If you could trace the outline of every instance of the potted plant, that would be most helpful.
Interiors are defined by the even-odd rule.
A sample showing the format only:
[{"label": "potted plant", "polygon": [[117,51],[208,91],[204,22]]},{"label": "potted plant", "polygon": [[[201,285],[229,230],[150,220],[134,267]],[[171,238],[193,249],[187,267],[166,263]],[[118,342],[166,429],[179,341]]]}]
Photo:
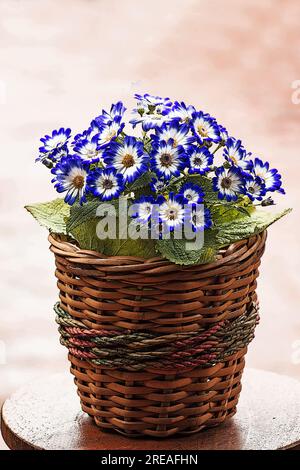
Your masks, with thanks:
[{"label": "potted plant", "polygon": [[290,210],[277,213],[266,207],[274,204],[271,194],[284,192],[279,172],[246,151],[240,140],[231,137],[215,118],[184,103],[146,94],[135,96],[137,103],[125,131],[125,107],[120,101],[94,119],[88,129],[72,137],[70,128],[61,128],[44,137],[38,158],[51,172],[55,189],[65,197],[50,202],[26,206],[27,210],[50,231],[49,240],[55,259],[59,298],[55,308],[61,343],[68,348],[70,361],[82,407],[101,429],[113,429],[129,436],[144,435],[163,437],[178,433],[192,433],[206,427],[218,425],[235,413],[241,386],[244,357],[258,321],[258,305],[255,289],[261,257],[265,249],[266,228]]}]

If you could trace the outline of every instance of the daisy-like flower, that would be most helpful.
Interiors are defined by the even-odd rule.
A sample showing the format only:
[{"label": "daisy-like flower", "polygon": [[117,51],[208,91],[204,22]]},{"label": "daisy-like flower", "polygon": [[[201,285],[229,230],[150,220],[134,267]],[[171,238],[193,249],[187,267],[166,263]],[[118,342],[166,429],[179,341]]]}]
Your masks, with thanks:
[{"label": "daisy-like flower", "polygon": [[177,121],[168,124],[166,123],[163,124],[160,129],[157,129],[156,134],[152,136],[153,140],[158,140],[167,142],[172,140],[172,144],[175,148],[179,145],[185,147],[189,145],[195,141],[194,136],[189,136],[189,126],[185,123],[181,124]]},{"label": "daisy-like flower", "polygon": [[55,176],[52,180],[55,184],[55,188],[60,193],[67,192],[64,201],[72,206],[77,199],[78,199],[81,204],[86,201],[86,183],[89,166],[88,164],[83,162],[80,157],[73,155],[75,156],[67,156],[62,158],[51,171]]},{"label": "daisy-like flower", "polygon": [[146,93],[146,94],[142,95],[138,94],[135,94],[134,97],[137,101],[137,107],[142,106],[149,109],[149,107],[160,107],[159,111],[161,112],[167,108],[171,108],[172,104],[171,100],[168,98],[164,98]]},{"label": "daisy-like flower", "polygon": [[130,121],[134,129],[137,124],[142,124],[142,129],[146,132],[150,130],[151,129],[159,129],[163,123],[168,122],[168,116],[161,114],[154,113],[141,115],[138,112],[137,114],[134,110],[133,115],[133,117]]},{"label": "daisy-like flower", "polygon": [[101,161],[102,165],[105,165],[104,161],[102,158],[102,151],[98,145],[98,136],[96,135],[91,139],[85,138],[87,139],[81,139],[75,144],[74,148],[74,152],[82,158],[82,160],[91,163],[95,163]]},{"label": "daisy-like flower", "polygon": [[244,170],[250,169],[251,163],[249,159],[248,160],[249,155],[246,151],[242,145],[241,141],[231,137],[227,139],[226,144],[224,150],[224,158],[232,164],[238,166]]},{"label": "daisy-like flower", "polygon": [[190,183],[186,183],[181,189],[180,194],[186,199],[187,199],[188,203],[194,203],[198,204],[203,202],[204,196],[205,194],[201,187],[197,185]]},{"label": "daisy-like flower", "polygon": [[192,144],[188,149],[189,161],[189,173],[193,174],[194,173],[198,173],[202,175],[206,173],[210,170],[213,163],[213,156],[210,152],[205,146],[200,148]]},{"label": "daisy-like flower", "polygon": [[113,142],[108,150],[104,152],[104,157],[107,158],[107,163],[115,168],[123,177],[126,182],[131,182],[142,173],[147,170],[146,159],[143,148],[143,143],[134,137],[126,136],[122,144],[120,143]]},{"label": "daisy-like flower", "polygon": [[219,129],[221,141],[224,143],[227,141],[228,137],[228,133],[225,127],[224,127],[220,125],[219,124]]},{"label": "daisy-like flower", "polygon": [[217,168],[215,172],[216,176],[212,179],[213,185],[213,189],[218,192],[219,199],[223,199],[225,198],[228,202],[237,200],[239,194],[241,194],[243,190],[244,181],[242,172],[240,168],[232,166],[228,169],[221,167]]},{"label": "daisy-like flower", "polygon": [[174,195],[173,193],[169,193],[168,199],[162,198],[158,199],[159,205],[159,219],[160,223],[168,227],[170,231],[172,231],[179,226],[183,224],[185,214],[184,205],[186,201],[184,199],[181,195]]},{"label": "daisy-like flower", "polygon": [[[125,125],[124,123],[121,123],[121,117],[115,117],[114,120],[109,122],[109,123],[99,127],[98,131],[97,136],[98,137],[97,142],[99,149],[101,149],[107,147],[110,143],[114,141],[122,131]],[[97,127],[97,124],[94,122],[92,122],[93,125]]]},{"label": "daisy-like flower", "polygon": [[169,115],[170,120],[171,119],[177,119],[181,122],[189,123],[189,122],[192,118],[193,113],[197,111],[196,110],[193,105],[189,105],[187,106],[184,102],[180,102],[176,101],[175,102]]},{"label": "daisy-like flower", "polygon": [[71,135],[71,130],[70,128],[64,129],[66,128],[61,128],[58,130],[53,130],[51,136],[47,135],[40,139],[43,144],[44,145],[39,148],[40,153],[46,153],[48,154],[54,151],[56,151],[60,149],[66,145]]},{"label": "daisy-like flower", "polygon": [[43,163],[46,167],[51,168],[63,157],[67,156],[69,153],[69,149],[66,143],[65,145],[48,153],[42,153],[37,157],[35,161]]},{"label": "daisy-like flower", "polygon": [[254,177],[253,175],[249,174],[245,174],[244,176],[244,180],[243,193],[248,196],[248,198],[252,201],[257,200],[261,201],[266,193],[266,190],[264,182],[258,177]]},{"label": "daisy-like flower", "polygon": [[187,219],[186,221],[192,228],[194,232],[198,231],[203,231],[210,228],[212,225],[212,221],[211,214],[209,210],[210,209],[205,209],[203,205],[201,205],[193,204],[193,206],[190,211],[186,211],[186,215]]},{"label": "daisy-like flower", "polygon": [[143,196],[135,202],[136,207],[137,205],[137,209],[136,213],[131,217],[136,218],[137,222],[145,223],[150,221],[152,215],[153,209],[155,202],[154,198],[151,196]]},{"label": "daisy-like flower", "polygon": [[180,170],[186,166],[186,157],[185,152],[183,147],[181,146],[174,147],[171,139],[167,142],[163,141],[153,142],[153,148],[151,154],[151,163],[154,170],[159,176],[164,178],[165,180],[169,180],[173,176],[177,176],[180,174]]},{"label": "daisy-like flower", "polygon": [[281,175],[279,174],[277,169],[270,169],[269,162],[262,162],[260,159],[256,158],[254,159],[252,171],[254,175],[260,179],[265,185],[266,191],[276,191],[280,192],[284,194],[285,193],[283,188],[281,188],[282,183],[281,179]]},{"label": "daisy-like flower", "polygon": [[205,142],[213,142],[217,143],[221,140],[220,136],[219,127],[215,119],[208,114],[204,114],[201,110],[200,112],[195,112],[192,116],[193,118],[191,122],[193,132],[197,139],[201,144]]},{"label": "daisy-like flower", "polygon": [[102,113],[102,114],[94,119],[95,122],[100,126],[104,124],[107,124],[112,121],[117,117],[122,118],[126,110],[126,109],[121,101],[120,101],[115,104],[112,104],[112,105],[109,112],[105,111],[103,108]]},{"label": "daisy-like flower", "polygon": [[154,192],[159,194],[163,192],[166,185],[166,184],[164,180],[160,180],[156,178],[152,178],[151,182],[150,183],[150,189]]},{"label": "daisy-like flower", "polygon": [[124,183],[122,175],[117,173],[115,169],[110,168],[108,169],[103,169],[97,168],[91,171],[87,179],[87,185],[88,189],[94,196],[99,197],[102,201],[107,201],[118,197],[124,188]]},{"label": "daisy-like flower", "polygon": [[163,123],[168,121],[168,115],[171,109],[172,104],[169,98],[163,98],[147,94],[143,95],[135,94],[134,96],[137,101],[136,108],[133,109],[133,116],[130,122],[134,127],[138,124],[142,123],[142,129],[146,132],[151,129],[156,129],[160,127]]}]

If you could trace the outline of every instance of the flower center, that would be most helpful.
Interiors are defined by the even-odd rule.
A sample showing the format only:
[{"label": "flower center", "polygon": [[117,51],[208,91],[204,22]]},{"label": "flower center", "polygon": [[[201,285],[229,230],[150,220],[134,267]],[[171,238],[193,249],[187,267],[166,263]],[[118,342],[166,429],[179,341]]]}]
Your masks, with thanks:
[{"label": "flower center", "polygon": [[84,184],[84,177],[80,175],[78,175],[74,177],[73,182],[73,186],[78,189],[79,189],[83,188]]},{"label": "flower center", "polygon": [[109,142],[112,138],[116,136],[116,132],[115,130],[111,130],[107,135],[104,140],[107,142]]},{"label": "flower center", "polygon": [[112,189],[113,185],[113,182],[109,179],[105,179],[102,184],[103,188],[103,189],[107,190]]},{"label": "flower center", "polygon": [[255,188],[253,186],[249,186],[248,191],[249,193],[253,194],[255,192]]},{"label": "flower center", "polygon": [[171,157],[173,156],[168,153],[163,153],[160,158],[160,161],[162,165],[167,167],[172,165],[173,158]]},{"label": "flower center", "polygon": [[194,164],[197,166],[201,166],[202,164],[202,159],[200,157],[196,157],[194,160]]},{"label": "flower center", "polygon": [[169,209],[169,218],[170,220],[174,220],[176,216],[176,211],[175,211],[171,209],[170,211]]},{"label": "flower center", "polygon": [[232,183],[232,182],[231,178],[227,177],[222,178],[221,187],[225,189],[231,188],[230,187]]},{"label": "flower center", "polygon": [[122,162],[123,166],[127,168],[129,168],[133,166],[135,162],[134,158],[131,154],[127,154],[123,157]]},{"label": "flower center", "polygon": [[203,137],[207,137],[208,135],[208,131],[203,125],[199,125],[197,128],[199,134]]}]

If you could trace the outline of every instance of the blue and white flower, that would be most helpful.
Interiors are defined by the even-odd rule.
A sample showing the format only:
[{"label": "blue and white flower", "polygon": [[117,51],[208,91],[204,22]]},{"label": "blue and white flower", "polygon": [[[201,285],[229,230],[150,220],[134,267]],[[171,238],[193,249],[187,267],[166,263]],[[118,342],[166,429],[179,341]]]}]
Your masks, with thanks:
[{"label": "blue and white flower", "polygon": [[153,143],[153,149],[151,153],[151,161],[152,167],[158,176],[162,177],[166,180],[169,180],[173,176],[178,176],[183,168],[187,165],[185,152],[183,147],[181,146],[174,147],[172,140],[167,142],[163,141]]},{"label": "blue and white flower", "polygon": [[102,110],[102,114],[94,119],[98,126],[103,126],[101,125],[107,124],[114,120],[117,116],[117,118],[122,118],[126,110],[126,109],[121,101],[120,101],[115,104],[112,104],[112,105],[109,112]]},{"label": "blue and white flower", "polygon": [[194,203],[199,204],[203,202],[204,196],[205,194],[201,187],[195,184],[191,183],[187,183],[181,188],[180,193],[185,199],[187,199],[188,203]]},{"label": "blue and white flower", "polygon": [[224,144],[227,141],[228,137],[228,132],[226,128],[220,125],[219,126],[219,131],[221,140]]},{"label": "blue and white flower", "polygon": [[282,183],[281,179],[281,175],[279,174],[277,169],[270,169],[269,162],[262,162],[260,159],[256,158],[254,159],[252,171],[254,175],[260,179],[265,185],[266,191],[278,191],[284,194],[284,190],[281,187]]},{"label": "blue and white flower", "polygon": [[162,193],[164,190],[166,186],[166,182],[163,180],[155,178],[152,178],[151,182],[150,183],[150,189],[154,192],[158,194]]},{"label": "blue and white flower", "polygon": [[193,113],[197,112],[196,111],[195,107],[191,105],[187,105],[183,102],[181,102],[175,101],[169,116],[170,119],[177,119],[181,122],[189,123],[192,118]]},{"label": "blue and white flower", "polygon": [[163,123],[169,121],[168,115],[171,109],[172,104],[169,98],[163,98],[147,94],[143,95],[135,94],[135,99],[137,99],[137,106],[133,110],[133,116],[130,122],[134,127],[138,124],[142,124],[142,129],[146,132],[151,129],[156,129],[160,127]]},{"label": "blue and white flower", "polygon": [[238,196],[243,192],[243,187],[244,183],[243,174],[240,168],[232,166],[229,169],[222,167],[217,168],[215,172],[216,176],[212,179],[213,185],[213,189],[218,192],[219,199],[224,199],[224,198],[228,201],[233,201],[237,200]]},{"label": "blue and white flower", "polygon": [[158,140],[167,142],[171,140],[174,147],[176,147],[179,145],[185,147],[193,143],[195,140],[194,136],[189,136],[189,126],[185,123],[181,124],[177,121],[168,124],[164,123],[161,128],[156,130],[156,135],[153,135],[152,138],[154,140]]},{"label": "blue and white flower", "polygon": [[172,231],[179,226],[183,225],[185,215],[185,211],[184,207],[185,201],[181,195],[174,195],[173,193],[169,193],[169,198],[162,198],[158,199],[159,205],[159,217],[160,223],[168,227],[170,231]]},{"label": "blue and white flower", "polygon": [[90,172],[87,181],[88,190],[96,197],[99,197],[101,200],[106,201],[119,197],[124,188],[124,181],[122,175],[117,173],[116,170],[111,168],[105,169],[96,168]]},{"label": "blue and white flower", "polygon": [[193,132],[197,139],[199,143],[212,142],[219,143],[221,139],[218,125],[215,119],[208,114],[204,114],[201,110],[200,112],[195,112],[192,116],[193,118],[191,122]]},{"label": "blue and white flower", "polygon": [[39,148],[40,153],[46,153],[48,154],[54,151],[56,151],[60,149],[66,145],[71,135],[71,129],[69,128],[61,128],[58,130],[53,130],[51,136],[47,135],[40,139],[43,144],[44,145]]},{"label": "blue and white flower", "polygon": [[76,156],[66,156],[61,159],[51,171],[55,176],[52,180],[55,184],[55,188],[59,193],[66,192],[65,202],[72,206],[77,199],[78,199],[81,204],[86,201],[86,184],[89,167],[88,163],[84,163],[80,157]]},{"label": "blue and white flower", "polygon": [[35,161],[43,163],[47,167],[51,168],[63,157],[67,156],[69,153],[69,149],[66,143],[65,145],[48,153],[42,153],[37,157]]},{"label": "blue and white flower", "polygon": [[81,139],[75,144],[74,148],[74,152],[82,158],[82,160],[91,163],[96,163],[100,161],[103,166],[105,166],[105,163],[102,157],[102,151],[99,147],[98,142],[98,137],[97,135],[89,139]]},{"label": "blue and white flower", "polygon": [[108,150],[104,153],[104,157],[107,157],[107,162],[109,166],[113,166],[123,177],[126,182],[131,182],[135,179],[142,173],[147,170],[147,161],[145,153],[144,155],[143,143],[134,137],[126,136],[122,144],[121,143],[113,142]]},{"label": "blue and white flower", "polygon": [[137,221],[141,223],[146,223],[150,221],[155,203],[154,197],[150,196],[143,196],[135,202],[134,206],[138,207],[137,208],[136,213],[134,213],[132,217],[136,218]]},{"label": "blue and white flower", "polygon": [[246,151],[242,145],[241,141],[231,137],[227,139],[226,144],[224,150],[224,158],[232,164],[238,166],[243,170],[247,170],[251,168],[251,163],[249,159],[250,154],[247,154]]},{"label": "blue and white flower", "polygon": [[159,112],[161,112],[165,110],[171,108],[172,104],[171,100],[168,98],[164,98],[146,93],[146,94],[142,95],[138,94],[135,94],[134,97],[137,101],[137,108],[140,109],[144,107],[148,110],[152,108],[153,107],[160,107]]},{"label": "blue and white flower", "polygon": [[252,201],[257,200],[261,201],[266,193],[266,189],[263,180],[256,176],[256,177],[250,174],[244,174],[244,180],[243,193]]},{"label": "blue and white flower", "polygon": [[[99,149],[101,149],[107,147],[110,143],[114,141],[123,130],[125,124],[121,122],[121,118],[119,117],[115,117],[114,120],[109,122],[109,123],[99,127],[97,135],[97,142]],[[92,123],[96,128],[97,126],[95,122]]]},{"label": "blue and white flower", "polygon": [[203,231],[210,228],[212,225],[212,220],[210,211],[207,209],[202,205],[198,205],[194,204],[190,211],[186,211],[186,218],[187,216],[186,223],[191,227],[194,232],[198,231],[199,232]]},{"label": "blue and white flower", "polygon": [[163,123],[167,122],[169,121],[168,116],[160,114],[153,113],[151,114],[145,114],[142,116],[136,113],[134,113],[134,117],[130,120],[130,124],[131,123],[134,129],[137,124],[142,124],[142,128],[144,132],[148,132],[151,129],[159,129]]},{"label": "blue and white flower", "polygon": [[205,146],[200,148],[192,144],[188,149],[189,159],[189,173],[193,174],[194,173],[198,173],[202,175],[210,171],[211,167],[213,163],[213,156],[210,152]]}]

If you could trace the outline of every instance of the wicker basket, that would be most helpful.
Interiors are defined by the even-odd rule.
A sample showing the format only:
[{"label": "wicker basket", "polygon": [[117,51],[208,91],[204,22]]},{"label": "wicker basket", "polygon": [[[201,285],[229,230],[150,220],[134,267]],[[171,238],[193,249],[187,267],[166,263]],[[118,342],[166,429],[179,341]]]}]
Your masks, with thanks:
[{"label": "wicker basket", "polygon": [[164,437],[179,433],[193,433],[207,427],[218,425],[235,413],[241,387],[241,380],[247,346],[254,336],[254,330],[259,318],[255,292],[258,269],[265,245],[266,231],[249,239],[235,243],[220,251],[216,263],[181,267],[159,258],[145,260],[140,258],[123,256],[107,257],[92,251],[81,250],[74,244],[65,241],[56,235],[50,235],[51,250],[55,255],[60,302],[55,307],[62,344],[68,348],[71,371],[74,375],[83,410],[90,415],[101,429],[118,431],[129,436],[143,435]]}]

